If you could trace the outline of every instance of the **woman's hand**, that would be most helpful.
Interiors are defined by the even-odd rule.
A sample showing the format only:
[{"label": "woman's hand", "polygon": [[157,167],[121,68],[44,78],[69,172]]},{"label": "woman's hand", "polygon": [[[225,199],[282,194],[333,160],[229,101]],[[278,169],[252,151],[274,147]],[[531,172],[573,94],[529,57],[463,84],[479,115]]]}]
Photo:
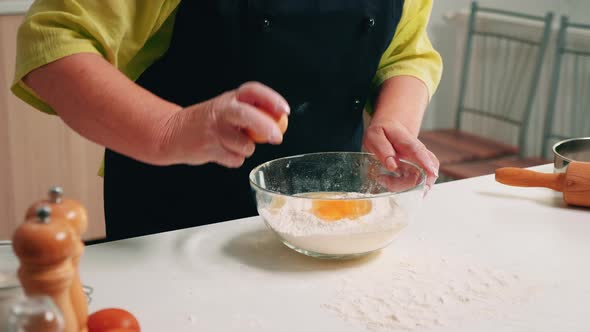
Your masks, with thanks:
[{"label": "woman's hand", "polygon": [[[278,93],[259,83],[246,83],[237,89],[223,94],[211,100],[185,108],[157,96],[133,82],[100,55],[89,53],[79,53],[54,61],[32,71],[22,80],[53,109],[68,126],[89,140],[140,161],[155,165],[218,163],[230,167],[238,167],[254,152],[254,144],[250,136],[255,137],[258,142],[277,144],[282,142],[282,134],[275,120],[290,112],[288,104]],[[245,129],[250,135],[244,134]]]},{"label": "woman's hand", "polygon": [[[283,134],[275,120],[290,112],[287,101],[275,91],[259,83],[250,82],[244,84],[237,89],[225,93],[211,100],[188,107],[173,114],[163,125],[161,129],[161,159],[167,164],[182,163],[196,165],[212,162],[228,167],[240,167],[244,162],[246,158],[252,155],[255,149],[255,144],[252,137],[264,138],[265,143],[278,144],[282,142]],[[248,136],[244,131],[250,132]]]},{"label": "woman's hand", "polygon": [[397,121],[393,120],[385,121],[373,120],[365,132],[363,144],[366,150],[376,155],[382,163],[388,170],[393,171],[397,168],[395,158],[402,158],[414,162],[423,167],[427,174],[427,181],[426,183],[428,191],[435,182],[438,177],[439,162],[435,155],[424,146],[404,125]]},{"label": "woman's hand", "polygon": [[438,176],[439,162],[435,155],[426,148],[417,138],[421,125],[423,115],[428,105],[429,99],[428,89],[422,81],[412,76],[395,76],[383,82],[378,96],[375,102],[375,110],[369,126],[365,132],[364,143],[365,148],[376,155],[387,169],[393,171],[397,167],[395,157],[415,162],[423,168],[427,175],[426,185],[428,190],[434,184]]}]

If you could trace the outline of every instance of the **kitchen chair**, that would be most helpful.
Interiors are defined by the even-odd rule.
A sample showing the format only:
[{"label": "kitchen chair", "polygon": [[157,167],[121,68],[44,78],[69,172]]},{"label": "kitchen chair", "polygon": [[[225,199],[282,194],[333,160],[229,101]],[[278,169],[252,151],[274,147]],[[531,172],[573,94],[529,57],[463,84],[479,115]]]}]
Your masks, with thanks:
[{"label": "kitchen chair", "polygon": [[[528,124],[537,88],[544,56],[549,37],[553,13],[548,13],[544,17],[480,7],[473,1],[468,22],[467,37],[464,52],[457,111],[454,128],[420,132],[419,138],[441,161],[441,177],[446,177],[444,166],[454,163],[469,161],[482,160],[521,153],[525,143]],[[518,146],[506,143],[503,134],[487,135],[484,129],[495,128],[491,125],[501,125],[508,129],[518,131]],[[516,22],[533,26],[535,30],[532,37],[506,27]],[[481,19],[481,13],[489,17],[501,17],[510,23],[493,26]]]},{"label": "kitchen chair", "polygon": [[445,173],[456,179],[464,178],[494,173],[495,169],[501,167],[528,167],[551,162],[552,147],[556,142],[569,138],[590,136],[590,25],[569,22],[568,17],[562,16],[556,44],[551,83],[547,99],[547,104],[540,157],[524,158],[520,157],[502,158],[486,161],[482,161],[461,163],[445,166]]},{"label": "kitchen chair", "polygon": [[548,101],[548,111],[546,115],[542,155],[548,158],[552,153],[552,145],[558,141],[568,138],[590,136],[590,24],[571,23],[566,15],[561,20],[561,25],[556,48],[555,64],[553,69],[552,86]]}]

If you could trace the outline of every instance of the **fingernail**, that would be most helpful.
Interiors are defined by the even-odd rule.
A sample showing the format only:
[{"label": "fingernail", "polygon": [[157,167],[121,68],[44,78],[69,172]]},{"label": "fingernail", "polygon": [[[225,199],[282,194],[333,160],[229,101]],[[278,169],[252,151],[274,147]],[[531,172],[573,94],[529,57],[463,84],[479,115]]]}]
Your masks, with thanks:
[{"label": "fingernail", "polygon": [[434,174],[437,178],[438,176],[438,169],[435,165],[434,163],[429,163],[429,168],[430,172]]},{"label": "fingernail", "polygon": [[283,136],[281,132],[278,128],[273,128],[269,141],[272,143],[279,144],[282,142]]},{"label": "fingernail", "polygon": [[289,115],[291,111],[290,110],[290,105],[289,107],[288,103],[282,102],[280,102],[278,106],[279,110]]},{"label": "fingernail", "polygon": [[393,156],[391,156],[387,158],[385,162],[386,165],[385,165],[387,169],[391,171],[395,171],[397,168],[397,164]]},{"label": "fingernail", "polygon": [[430,184],[426,184],[425,187],[425,189],[423,194],[423,198],[426,197],[431,189],[431,185]]}]

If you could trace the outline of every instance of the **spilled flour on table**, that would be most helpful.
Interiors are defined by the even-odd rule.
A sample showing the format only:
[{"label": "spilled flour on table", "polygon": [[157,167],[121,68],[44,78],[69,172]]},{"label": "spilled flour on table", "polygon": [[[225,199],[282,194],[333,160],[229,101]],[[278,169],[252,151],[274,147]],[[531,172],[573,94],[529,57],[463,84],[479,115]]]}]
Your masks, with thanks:
[{"label": "spilled flour on table", "polygon": [[419,331],[441,327],[455,326],[463,321],[479,318],[504,316],[509,313],[497,311],[507,305],[521,303],[530,298],[532,289],[517,275],[464,264],[452,263],[441,257],[438,261],[429,260],[419,261],[403,259],[391,262],[387,265],[371,266],[366,270],[349,273],[345,276],[331,300],[321,307],[348,321],[361,324],[371,331]]}]

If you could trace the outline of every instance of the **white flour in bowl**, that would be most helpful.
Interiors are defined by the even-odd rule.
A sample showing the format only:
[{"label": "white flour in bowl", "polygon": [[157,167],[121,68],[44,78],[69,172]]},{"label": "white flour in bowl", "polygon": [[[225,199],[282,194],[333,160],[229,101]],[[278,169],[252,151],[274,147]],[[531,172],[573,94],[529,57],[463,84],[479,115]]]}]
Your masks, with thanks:
[{"label": "white flour in bowl", "polygon": [[[384,247],[389,244],[395,235],[409,223],[408,215],[398,203],[394,197],[371,198],[372,207],[369,213],[356,219],[344,219],[328,222],[317,217],[312,211],[312,200],[295,198],[282,199],[277,203],[273,203],[269,207],[258,210],[260,214],[273,230],[288,243],[298,248],[316,253],[332,255],[341,255],[365,253]],[[336,196],[329,196],[333,198],[360,199],[370,197],[364,194],[356,193],[341,193]]]}]

